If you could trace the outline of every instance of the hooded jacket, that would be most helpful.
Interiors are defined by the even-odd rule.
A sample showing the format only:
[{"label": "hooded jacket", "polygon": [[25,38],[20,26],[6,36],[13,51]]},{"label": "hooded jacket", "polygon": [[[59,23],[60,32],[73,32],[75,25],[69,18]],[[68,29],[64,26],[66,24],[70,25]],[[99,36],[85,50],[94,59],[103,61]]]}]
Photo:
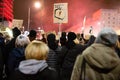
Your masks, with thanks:
[{"label": "hooded jacket", "polygon": [[80,80],[81,70],[82,62],[84,56],[85,61],[86,59],[85,66],[86,64],[85,71],[85,80],[120,80],[120,60],[116,53],[115,54],[115,50],[110,47],[107,46],[102,44],[94,43],[94,44],[87,48],[83,53],[83,54],[78,56],[76,61],[74,67],[71,78],[71,80]]},{"label": "hooded jacket", "polygon": [[29,60],[21,61],[18,69],[13,73],[9,79],[10,80],[58,80],[57,77],[57,76],[56,72],[48,67],[48,65],[45,60],[39,60],[31,59]]}]

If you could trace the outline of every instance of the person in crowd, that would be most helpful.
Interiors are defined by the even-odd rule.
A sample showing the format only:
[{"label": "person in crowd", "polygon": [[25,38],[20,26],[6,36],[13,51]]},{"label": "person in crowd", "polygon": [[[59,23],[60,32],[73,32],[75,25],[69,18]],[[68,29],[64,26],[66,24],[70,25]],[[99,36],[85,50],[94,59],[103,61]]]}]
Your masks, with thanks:
[{"label": "person in crowd", "polygon": [[71,80],[120,80],[120,60],[118,56],[115,51],[115,46],[118,39],[118,37],[114,30],[110,28],[106,27],[101,30],[96,38],[95,43],[94,43],[86,49],[85,49],[83,53],[77,57],[74,67],[71,78]]},{"label": "person in crowd", "polygon": [[5,40],[4,39],[5,45],[9,43],[10,42],[12,38],[9,34],[8,32],[4,32],[4,35],[3,33]]},{"label": "person in crowd", "polygon": [[41,41],[45,43],[47,43],[46,34],[45,33],[40,35],[42,35],[42,37]]},{"label": "person in crowd", "polygon": [[60,42],[61,46],[65,46],[66,45],[67,37],[66,39],[67,35],[66,32],[62,32],[60,39]]},{"label": "person in crowd", "polygon": [[30,41],[36,40],[37,32],[34,30],[30,30],[29,35],[28,36]]},{"label": "person in crowd", "polygon": [[8,44],[6,44],[6,51],[7,55],[14,47],[15,49],[15,43],[17,36],[19,36],[21,33],[21,31],[16,27],[12,29],[13,37],[11,40],[11,42],[10,40]]},{"label": "person in crowd", "polygon": [[3,70],[4,60],[3,56],[4,52],[3,54],[4,48],[4,43],[5,45],[3,35],[4,34],[0,33],[0,80],[4,79],[3,78]]},{"label": "person in crowd", "polygon": [[5,74],[8,75],[8,70],[7,63],[9,54],[13,49],[14,47],[15,49],[15,43],[17,36],[18,36],[22,33],[21,32],[17,27],[15,27],[12,29],[13,37],[5,46],[5,50],[3,56],[4,56],[5,68]]},{"label": "person in crowd", "polygon": [[30,43],[26,48],[25,51],[25,56],[26,60],[20,62],[20,64],[18,68],[19,69],[16,69],[14,73],[13,73],[9,79],[10,80],[59,80],[57,77],[57,75],[55,71],[50,68],[49,67],[47,63],[46,62],[47,55],[49,51],[49,50],[48,46],[44,43],[40,41],[35,40],[31,42]]},{"label": "person in crowd", "polygon": [[77,40],[77,37],[75,33],[73,32],[69,32],[67,36],[68,40],[66,43],[66,45],[62,47],[60,55],[58,61],[58,63],[60,66],[61,71],[60,69],[60,75],[62,79],[60,80],[70,80],[71,74],[73,69],[74,63],[76,59],[76,56],[77,58],[78,54],[81,54],[83,50],[93,43],[95,39],[94,35],[93,37],[92,35],[89,42],[87,43],[89,44],[83,45],[79,44],[79,40]]},{"label": "person in crowd", "polygon": [[82,34],[78,33],[75,35],[77,35],[77,39],[78,39],[80,44],[84,45],[85,41],[83,32]]},{"label": "person in crowd", "polygon": [[25,56],[24,52],[26,47],[30,42],[29,38],[26,36],[22,34],[20,35],[16,38],[15,44],[15,48],[9,53],[7,64],[8,70],[9,75],[10,74],[17,68],[18,68],[19,64],[22,60],[25,60]]},{"label": "person in crowd", "polygon": [[115,50],[119,57],[120,57],[120,35],[118,35],[118,40],[116,44]]},{"label": "person in crowd", "polygon": [[48,52],[47,62],[50,67],[58,71],[59,71],[59,67],[57,63],[57,60],[61,50],[61,48],[56,41],[56,35],[53,33],[49,33],[47,36],[47,44],[49,48],[49,54]]}]

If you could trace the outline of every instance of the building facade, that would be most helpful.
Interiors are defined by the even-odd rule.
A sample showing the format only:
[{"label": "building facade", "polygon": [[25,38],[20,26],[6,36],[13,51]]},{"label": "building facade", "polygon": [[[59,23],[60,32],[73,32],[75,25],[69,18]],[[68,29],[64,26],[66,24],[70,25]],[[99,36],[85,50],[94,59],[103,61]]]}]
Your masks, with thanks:
[{"label": "building facade", "polygon": [[105,27],[110,27],[115,29],[120,27],[120,9],[101,9],[97,11],[93,14],[93,21],[95,22],[100,26],[102,27],[100,28]]},{"label": "building facade", "polygon": [[0,0],[0,25],[3,27],[11,27],[12,22],[13,18],[13,0]]}]

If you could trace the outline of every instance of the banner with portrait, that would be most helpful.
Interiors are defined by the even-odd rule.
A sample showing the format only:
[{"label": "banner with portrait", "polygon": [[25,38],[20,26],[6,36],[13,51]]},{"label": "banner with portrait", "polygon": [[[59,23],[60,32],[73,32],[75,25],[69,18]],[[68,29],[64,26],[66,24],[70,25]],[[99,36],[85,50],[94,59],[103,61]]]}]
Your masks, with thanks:
[{"label": "banner with portrait", "polygon": [[68,23],[68,3],[55,3],[54,6],[53,19],[54,23]]}]

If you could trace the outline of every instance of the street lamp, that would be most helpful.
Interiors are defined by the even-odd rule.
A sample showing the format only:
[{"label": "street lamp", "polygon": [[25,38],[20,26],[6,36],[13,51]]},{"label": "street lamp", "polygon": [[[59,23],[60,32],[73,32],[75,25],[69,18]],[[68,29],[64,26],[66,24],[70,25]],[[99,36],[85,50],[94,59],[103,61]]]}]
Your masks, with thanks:
[{"label": "street lamp", "polygon": [[36,1],[38,2],[35,2],[35,8],[40,8],[41,6],[40,2]]},{"label": "street lamp", "polygon": [[[30,27],[30,22],[31,12],[31,8],[29,6],[28,11],[28,26],[27,30],[29,31]],[[37,1],[37,2],[34,3],[34,7],[36,8],[40,8],[41,7],[41,3]]]}]

